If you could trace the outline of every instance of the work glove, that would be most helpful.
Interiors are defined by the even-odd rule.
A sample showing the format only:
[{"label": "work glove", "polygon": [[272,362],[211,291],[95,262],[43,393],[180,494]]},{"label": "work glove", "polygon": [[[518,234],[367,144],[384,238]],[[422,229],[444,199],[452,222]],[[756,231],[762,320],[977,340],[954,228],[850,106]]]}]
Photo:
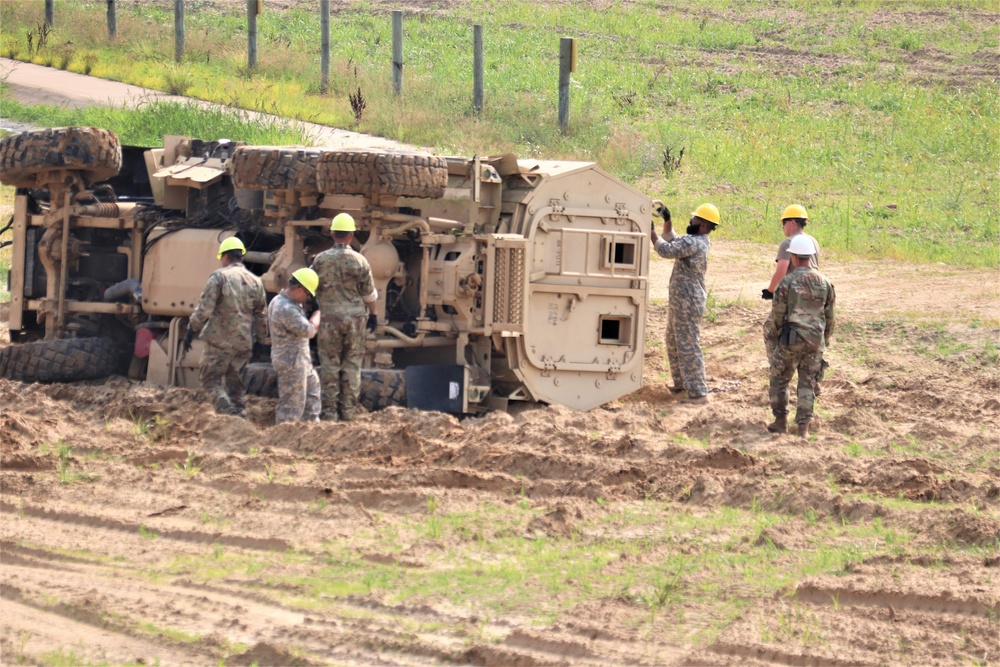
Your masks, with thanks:
[{"label": "work glove", "polygon": [[774,293],[766,288],[763,288],[761,298],[764,300],[773,300]]},{"label": "work glove", "polygon": [[377,315],[371,313],[368,317],[366,325],[367,330],[374,333],[377,329],[378,321]]},{"label": "work glove", "polygon": [[655,208],[655,214],[663,218],[664,221],[671,221],[671,214],[668,208],[665,205],[661,204]]},{"label": "work glove", "polygon": [[185,354],[190,351],[192,347],[192,344],[195,334],[194,330],[189,327],[183,339],[183,350]]}]

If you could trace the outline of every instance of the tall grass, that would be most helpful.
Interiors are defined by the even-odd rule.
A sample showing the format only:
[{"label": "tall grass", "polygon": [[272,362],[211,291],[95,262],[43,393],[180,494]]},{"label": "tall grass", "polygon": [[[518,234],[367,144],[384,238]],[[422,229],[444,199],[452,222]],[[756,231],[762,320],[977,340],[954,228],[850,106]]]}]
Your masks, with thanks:
[{"label": "tall grass", "polygon": [[[829,249],[854,255],[986,266],[1000,266],[997,223],[998,99],[988,72],[1000,31],[987,0],[902,0],[888,9],[876,0],[790,0],[779,7],[746,1],[694,0],[676,10],[651,1],[604,5],[600,11],[585,3],[471,0],[407,14],[404,21],[405,95],[397,98],[391,88],[389,10],[363,3],[348,5],[334,16],[330,91],[319,94],[319,19],[312,10],[270,11],[259,17],[259,68],[246,71],[245,17],[239,3],[231,9],[191,7],[187,15],[187,57],[173,66],[172,16],[167,6],[135,3],[119,9],[119,41],[110,45],[103,27],[105,3],[83,2],[62,8],[46,52],[27,53],[26,31],[41,21],[41,5],[7,2],[0,7],[0,53],[43,63],[73,49],[67,68],[164,90],[183,88],[192,96],[381,135],[455,154],[514,152],[523,156],[589,159],[680,210],[709,199],[723,210],[722,236],[773,242],[781,239],[775,216],[788,202],[803,202],[811,211],[810,231]],[[579,39],[579,68],[573,75],[570,129],[565,135],[556,129],[558,35]],[[484,24],[486,105],[480,116],[471,111],[471,22]],[[665,148],[687,148],[681,169],[668,176],[659,163]],[[360,87],[368,105],[357,122],[347,97]],[[912,13],[945,8],[931,20],[910,21]]]},{"label": "tall grass", "polygon": [[72,108],[49,105],[26,105],[0,96],[0,115],[38,126],[92,125],[109,129],[116,133],[123,144],[148,147],[161,146],[165,135],[176,134],[209,139],[226,138],[236,141],[265,145],[301,145],[307,141],[305,134],[290,124],[237,109],[217,108],[204,108],[194,103],[166,102],[141,102],[132,106]]}]

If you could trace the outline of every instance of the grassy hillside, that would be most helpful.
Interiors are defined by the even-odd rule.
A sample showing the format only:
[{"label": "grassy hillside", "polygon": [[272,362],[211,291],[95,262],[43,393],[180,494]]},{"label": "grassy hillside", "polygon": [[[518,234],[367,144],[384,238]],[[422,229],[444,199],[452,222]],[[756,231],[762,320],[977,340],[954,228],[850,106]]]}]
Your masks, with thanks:
[{"label": "grassy hillside", "polygon": [[[854,255],[998,266],[998,100],[1000,16],[992,2],[901,1],[887,11],[879,1],[791,0],[775,4],[705,0],[671,8],[654,2],[537,3],[520,2],[411,3],[404,20],[405,95],[398,99],[391,90],[391,3],[334,3],[330,90],[320,91],[319,21],[312,4],[292,0],[259,15],[259,68],[247,71],[245,4],[188,4],[186,59],[174,64],[172,2],[140,2],[118,7],[118,41],[108,43],[103,1],[59,5],[54,29],[39,49],[43,5],[23,2],[3,4],[0,54],[202,98],[355,129],[448,152],[468,154],[513,151],[520,155],[590,159],[683,212],[708,199],[724,210],[724,237],[779,241],[778,213],[787,203],[803,202],[813,215],[812,233],[829,249]],[[572,82],[571,127],[564,136],[556,127],[558,36],[577,37],[580,63]],[[471,109],[472,23],[484,24],[486,106],[478,117]],[[357,120],[347,97],[360,91],[367,104]],[[664,151],[677,155],[685,149],[679,170],[664,169]]]}]

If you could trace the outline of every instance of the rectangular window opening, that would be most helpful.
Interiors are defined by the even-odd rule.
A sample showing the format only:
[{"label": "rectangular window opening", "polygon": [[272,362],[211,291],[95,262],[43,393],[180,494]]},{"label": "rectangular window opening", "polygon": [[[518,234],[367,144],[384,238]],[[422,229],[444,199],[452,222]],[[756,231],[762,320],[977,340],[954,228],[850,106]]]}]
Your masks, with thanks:
[{"label": "rectangular window opening", "polygon": [[603,263],[605,268],[617,269],[618,268],[635,268],[637,255],[637,241],[633,239],[624,240],[624,239],[605,238],[604,241],[606,252]]},{"label": "rectangular window opening", "polygon": [[632,317],[618,316],[601,316],[599,324],[599,343],[610,345],[629,345],[631,340]]}]

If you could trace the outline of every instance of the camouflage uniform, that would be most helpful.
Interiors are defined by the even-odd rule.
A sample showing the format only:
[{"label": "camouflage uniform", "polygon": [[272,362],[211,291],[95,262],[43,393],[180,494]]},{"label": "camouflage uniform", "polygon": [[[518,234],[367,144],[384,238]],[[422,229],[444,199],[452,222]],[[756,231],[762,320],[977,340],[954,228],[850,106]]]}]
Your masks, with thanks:
[{"label": "camouflage uniform", "polygon": [[788,386],[793,375],[798,370],[796,424],[809,424],[813,414],[816,376],[820,369],[823,352],[832,335],[834,327],[834,312],[836,297],[834,287],[817,269],[802,267],[785,276],[779,284],[774,295],[771,318],[767,321],[776,340],[783,326],[790,325],[789,345],[778,343],[770,362],[770,379],[769,396],[772,412],[777,419],[787,416]]},{"label": "camouflage uniform", "polygon": [[662,237],[655,244],[656,251],[662,257],[676,260],[670,279],[668,321],[665,335],[669,364],[675,387],[683,387],[691,398],[707,395],[708,391],[705,375],[704,362],[699,340],[700,332],[700,322],[706,306],[707,296],[704,280],[707,265],[710,242],[707,235],[690,235],[678,236],[672,232],[666,237]]},{"label": "camouflage uniform", "polygon": [[305,315],[303,308],[283,290],[271,302],[268,308],[269,327],[271,336],[271,361],[278,378],[279,400],[275,410],[276,423],[305,421],[310,422],[318,421],[321,408],[321,391],[319,378],[312,364],[308,340],[316,333],[313,325]]},{"label": "camouflage uniform", "polygon": [[323,418],[329,420],[341,419],[347,421],[354,417],[359,407],[360,373],[366,337],[367,303],[373,302],[377,296],[369,263],[363,256],[344,244],[339,243],[317,256],[311,267],[320,276],[316,296],[323,315],[317,337],[322,387]]},{"label": "camouflage uniform", "polygon": [[[790,237],[786,237],[779,246],[775,260],[776,263],[783,260],[790,262],[790,256],[788,249],[792,239],[801,234],[806,236],[813,242],[816,252],[810,259],[810,267],[817,270],[819,269],[819,261],[820,247],[817,241],[809,235],[799,231],[799,234],[795,234]],[[770,363],[778,343],[778,338],[773,329],[770,318],[766,318],[762,324],[763,334],[768,361]],[[789,263],[789,268],[786,275],[791,273],[793,269]]]},{"label": "camouflage uniform", "polygon": [[190,318],[189,326],[206,344],[200,363],[200,378],[202,386],[211,398],[215,411],[220,414],[245,415],[245,386],[241,376],[242,371],[252,358],[253,342],[267,343],[266,313],[266,297],[261,281],[240,263],[234,263],[216,270],[211,274],[202,293],[199,304]]}]

